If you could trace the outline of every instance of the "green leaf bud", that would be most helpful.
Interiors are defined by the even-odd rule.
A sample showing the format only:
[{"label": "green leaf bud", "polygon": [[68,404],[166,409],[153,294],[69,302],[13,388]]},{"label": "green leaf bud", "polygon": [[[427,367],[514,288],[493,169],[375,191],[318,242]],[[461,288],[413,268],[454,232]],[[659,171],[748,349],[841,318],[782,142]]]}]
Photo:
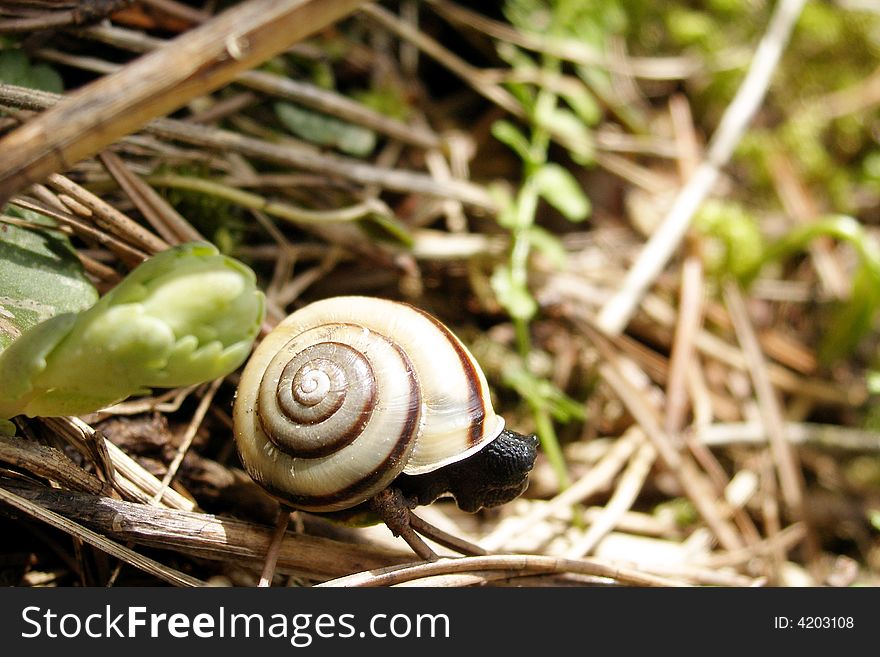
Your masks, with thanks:
[{"label": "green leaf bud", "polygon": [[174,247],[147,260],[89,309],[79,313],[59,315],[31,329],[0,354],[0,419],[19,414],[51,416],[88,413],[154,387],[186,386],[218,378],[232,372],[247,358],[264,316],[264,296],[257,289],[253,272],[240,262],[220,254],[211,244],[190,243]]}]

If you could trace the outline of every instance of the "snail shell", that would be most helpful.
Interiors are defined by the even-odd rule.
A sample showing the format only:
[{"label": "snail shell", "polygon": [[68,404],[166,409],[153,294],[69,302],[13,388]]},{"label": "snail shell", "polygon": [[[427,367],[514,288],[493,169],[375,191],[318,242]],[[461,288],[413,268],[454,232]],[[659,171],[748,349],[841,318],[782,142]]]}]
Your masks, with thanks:
[{"label": "snail shell", "polygon": [[427,473],[472,455],[501,434],[505,422],[492,410],[486,378],[467,348],[437,319],[407,304],[377,298],[350,296],[317,301],[288,316],[258,345],[242,374],[234,407],[234,431],[240,457],[249,475],[269,492],[294,507],[312,511],[333,511],[354,507],[388,486],[400,473],[415,475]]}]

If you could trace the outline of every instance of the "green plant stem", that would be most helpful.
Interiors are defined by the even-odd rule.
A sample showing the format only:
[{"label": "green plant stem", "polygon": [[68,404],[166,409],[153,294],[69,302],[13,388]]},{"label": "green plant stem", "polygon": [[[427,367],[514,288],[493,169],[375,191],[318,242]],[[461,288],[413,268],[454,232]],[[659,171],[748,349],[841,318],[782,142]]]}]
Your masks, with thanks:
[{"label": "green plant stem", "polygon": [[815,238],[825,236],[850,243],[856,251],[860,260],[874,276],[880,279],[880,253],[859,222],[848,216],[838,215],[826,218],[795,229],[765,249],[761,257],[750,272],[744,277],[747,282],[753,280],[767,263],[783,259],[803,249]]},{"label": "green plant stem", "polygon": [[[543,86],[538,93],[534,110],[529,148],[529,160],[525,162],[525,179],[517,196],[517,216],[516,227],[513,232],[510,259],[511,278],[514,285],[528,289],[528,264],[531,247],[529,232],[534,224],[539,200],[539,193],[535,175],[546,162],[551,136],[545,119],[551,115],[556,106],[558,98],[555,92]],[[551,417],[546,407],[530,401],[529,403],[541,445],[554,471],[561,489],[567,488],[570,483],[564,458]],[[531,347],[529,318],[513,317],[518,351],[526,363]],[[544,55],[542,68],[549,74],[558,74],[560,67],[559,59]]]},{"label": "green plant stem", "polygon": [[536,427],[536,431],[545,454],[556,476],[561,489],[567,488],[570,483],[563,453],[549,413],[546,409],[533,404],[530,404]]},{"label": "green plant stem", "polygon": [[[533,179],[527,177],[517,197],[517,210],[518,218],[512,234],[512,244],[509,258],[512,283],[524,289],[528,288],[528,262],[531,249],[531,245],[528,236],[528,230],[533,224],[538,201],[538,193]],[[514,315],[513,320],[515,329],[518,352],[523,359],[527,358],[531,348],[529,324],[529,318]]]},{"label": "green plant stem", "polygon": [[513,317],[512,320],[514,328],[517,347],[518,352],[522,358],[528,353],[531,347],[531,342],[528,319]]},{"label": "green plant stem", "polygon": [[872,329],[875,315],[880,307],[880,250],[860,223],[854,218],[844,215],[833,215],[803,226],[797,227],[764,249],[755,263],[740,276],[740,281],[746,285],[750,284],[768,263],[779,261],[805,249],[811,241],[819,237],[828,237],[851,244],[857,255],[859,264],[852,277],[852,288],[848,299],[837,308],[826,330],[819,348],[820,359],[827,364],[853,351],[862,337]]},{"label": "green plant stem", "polygon": [[168,187],[193,191],[220,198],[250,209],[259,210],[281,219],[295,223],[317,223],[358,221],[375,213],[382,214],[387,213],[387,209],[381,202],[371,199],[343,208],[325,211],[311,210],[279,202],[271,201],[262,196],[207,179],[175,175],[159,175],[148,177],[147,183],[159,187]]}]

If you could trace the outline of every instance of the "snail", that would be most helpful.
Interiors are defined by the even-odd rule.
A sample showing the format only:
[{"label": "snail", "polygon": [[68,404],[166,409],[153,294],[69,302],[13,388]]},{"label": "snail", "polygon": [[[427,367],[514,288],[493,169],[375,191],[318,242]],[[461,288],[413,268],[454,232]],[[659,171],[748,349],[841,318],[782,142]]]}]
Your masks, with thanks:
[{"label": "snail", "polygon": [[265,490],[291,508],[327,514],[357,507],[392,487],[401,492],[408,506],[430,504],[439,497],[452,496],[460,508],[469,512],[506,503],[524,492],[536,457],[537,439],[510,431],[492,408],[486,377],[465,345],[436,318],[408,304],[373,297],[345,296],[313,302],[287,317],[259,343],[242,373],[233,410],[235,443],[246,471]]}]

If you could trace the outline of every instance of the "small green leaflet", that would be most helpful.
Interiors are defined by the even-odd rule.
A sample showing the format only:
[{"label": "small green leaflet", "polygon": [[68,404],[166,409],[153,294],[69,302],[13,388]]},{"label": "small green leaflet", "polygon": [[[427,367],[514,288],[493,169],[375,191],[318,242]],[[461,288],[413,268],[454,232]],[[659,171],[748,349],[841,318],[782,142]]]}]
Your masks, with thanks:
[{"label": "small green leaflet", "polygon": [[[93,305],[98,298],[98,293],[87,278],[71,244],[66,237],[58,231],[45,229],[30,229],[0,221],[0,352],[17,337],[39,323],[58,314],[83,310]],[[37,224],[47,225],[48,219],[34,213],[7,207],[3,214],[19,216]]]},{"label": "small green leaflet", "polygon": [[554,163],[546,163],[534,175],[535,183],[541,196],[570,221],[575,222],[583,221],[589,216],[591,209],[590,202],[577,181],[569,171],[561,166]]},{"label": "small green leaflet", "polygon": [[503,264],[496,267],[490,279],[491,286],[498,300],[513,318],[529,320],[537,313],[537,303],[531,295],[524,281],[518,280],[513,274],[509,266]]},{"label": "small green leaflet", "polygon": [[62,78],[55,70],[44,64],[31,64],[24,52],[14,49],[0,51],[0,83],[4,83],[56,93],[63,93],[63,88]]},{"label": "small green leaflet", "polygon": [[356,156],[365,156],[371,153],[375,147],[377,139],[375,133],[371,130],[352,124],[285,102],[274,103],[275,114],[283,125],[295,135],[319,145],[334,147],[345,153]]}]

